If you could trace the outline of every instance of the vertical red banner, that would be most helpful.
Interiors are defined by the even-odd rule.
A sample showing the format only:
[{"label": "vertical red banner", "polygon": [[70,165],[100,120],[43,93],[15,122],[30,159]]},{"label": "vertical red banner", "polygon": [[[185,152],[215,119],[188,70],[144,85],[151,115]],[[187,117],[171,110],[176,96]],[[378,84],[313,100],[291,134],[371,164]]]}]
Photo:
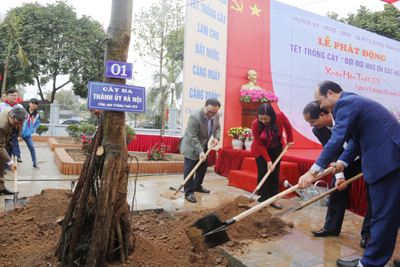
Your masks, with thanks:
[{"label": "vertical red banner", "polygon": [[[269,91],[274,92],[271,73],[270,55],[271,51],[270,46],[270,0],[230,0],[228,4],[228,26],[227,49],[226,88],[225,98],[226,96],[224,128],[223,132],[224,136],[223,147],[231,147],[231,139],[226,132],[231,128],[241,126],[241,122],[242,112],[240,104],[240,90],[242,85],[248,83],[247,74],[248,70],[252,69],[256,71],[258,75],[257,85]],[[295,139],[295,146],[298,148],[315,148],[320,146],[304,137],[294,129]],[[279,103],[273,107],[279,111]],[[285,99],[280,98],[280,101],[285,101]]]}]

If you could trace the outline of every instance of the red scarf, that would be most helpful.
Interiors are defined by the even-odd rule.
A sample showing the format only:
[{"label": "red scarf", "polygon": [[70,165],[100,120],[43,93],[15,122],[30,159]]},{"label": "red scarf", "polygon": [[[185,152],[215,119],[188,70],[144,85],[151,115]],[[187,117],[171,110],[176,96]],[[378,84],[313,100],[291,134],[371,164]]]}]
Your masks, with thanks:
[{"label": "red scarf", "polygon": [[33,121],[32,114],[28,112],[29,115],[28,120],[28,127],[31,128],[31,123],[33,126]]},{"label": "red scarf", "polygon": [[13,104],[12,104],[7,100],[3,101],[8,104],[12,107],[13,107],[17,104],[19,103],[17,102],[16,102]]},{"label": "red scarf", "polygon": [[261,139],[268,140],[272,140],[272,134],[270,126],[266,126],[263,131],[261,135],[260,136]]}]

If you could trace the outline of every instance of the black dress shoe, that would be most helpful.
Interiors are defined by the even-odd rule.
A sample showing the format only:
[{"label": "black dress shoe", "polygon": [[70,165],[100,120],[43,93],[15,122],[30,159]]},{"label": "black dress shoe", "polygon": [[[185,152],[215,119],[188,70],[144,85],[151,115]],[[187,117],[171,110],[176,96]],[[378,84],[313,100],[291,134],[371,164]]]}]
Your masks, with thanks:
[{"label": "black dress shoe", "polygon": [[4,188],[4,189],[0,191],[0,195],[12,195],[15,193],[11,191],[6,188]]},{"label": "black dress shoe", "polygon": [[344,267],[357,267],[359,263],[360,260],[358,259],[350,261],[347,261],[339,259],[339,260],[336,261],[337,265],[337,266]]},{"label": "black dress shoe", "polygon": [[362,248],[366,248],[367,245],[370,240],[371,240],[370,237],[366,237],[368,238],[362,238],[361,243],[360,241],[360,245]]},{"label": "black dress shoe", "polygon": [[200,188],[195,190],[195,192],[204,193],[210,193],[211,191],[207,189],[206,189],[203,187]]},{"label": "black dress shoe", "polygon": [[194,195],[195,194],[189,194],[191,195],[187,195],[186,194],[185,199],[189,201],[189,202],[196,203],[197,201]]},{"label": "black dress shoe", "polygon": [[394,262],[394,266],[399,267],[400,267],[400,260],[398,259],[394,259],[393,264]]},{"label": "black dress shoe", "polygon": [[318,231],[311,231],[311,233],[315,236],[319,237],[332,236],[337,236],[340,234],[338,233],[328,231],[324,228]]},{"label": "black dress shoe", "polygon": [[277,209],[281,210],[282,208],[283,207],[279,204],[275,204],[274,203],[270,204],[270,206],[276,209]]}]

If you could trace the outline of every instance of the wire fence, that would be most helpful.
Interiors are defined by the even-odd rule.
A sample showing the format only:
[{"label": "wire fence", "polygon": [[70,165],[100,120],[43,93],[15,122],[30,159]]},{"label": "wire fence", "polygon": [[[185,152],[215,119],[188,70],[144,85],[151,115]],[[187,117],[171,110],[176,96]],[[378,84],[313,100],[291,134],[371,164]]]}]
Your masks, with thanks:
[{"label": "wire fence", "polygon": [[60,124],[74,124],[89,123],[93,123],[91,119],[92,115],[86,107],[75,107],[77,108],[61,109],[60,110],[59,118],[60,120]]},{"label": "wire fence", "polygon": [[[126,124],[134,128],[157,129],[161,129],[161,112],[158,110],[150,109],[146,109],[146,113],[138,113],[126,112]],[[61,106],[59,116],[59,124],[76,124],[87,123],[94,124],[97,119],[94,115],[92,115],[86,107],[73,107],[67,108]],[[40,117],[40,121],[45,124],[50,123],[50,102],[46,100],[44,101],[39,101],[38,110]],[[20,102],[26,109],[29,105],[29,101]]]}]

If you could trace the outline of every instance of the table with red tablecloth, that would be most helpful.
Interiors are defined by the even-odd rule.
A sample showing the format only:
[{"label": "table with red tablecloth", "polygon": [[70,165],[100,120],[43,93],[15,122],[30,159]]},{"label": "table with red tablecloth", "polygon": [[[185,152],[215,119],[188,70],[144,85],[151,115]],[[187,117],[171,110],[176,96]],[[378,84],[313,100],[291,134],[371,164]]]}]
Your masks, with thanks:
[{"label": "table with red tablecloth", "polygon": [[[147,150],[152,148],[156,143],[162,143],[168,145],[171,149],[169,153],[175,153],[179,154],[180,152],[178,148],[180,137],[167,136],[155,135],[145,135],[137,134],[135,139],[131,141],[130,145],[127,146],[128,151],[132,151],[147,152]],[[208,159],[208,166],[213,166],[216,162],[216,151],[212,150],[209,154]]]},{"label": "table with red tablecloth", "polygon": [[162,141],[162,142],[170,147],[170,153],[180,153],[179,149],[178,148],[179,143],[180,139],[180,137],[163,136]]},{"label": "table with red tablecloth", "polygon": [[135,135],[135,139],[131,141],[130,145],[127,147],[128,151],[132,151],[147,152],[147,150],[152,148],[155,144],[159,143],[163,140],[161,135],[145,135],[137,134]]}]

